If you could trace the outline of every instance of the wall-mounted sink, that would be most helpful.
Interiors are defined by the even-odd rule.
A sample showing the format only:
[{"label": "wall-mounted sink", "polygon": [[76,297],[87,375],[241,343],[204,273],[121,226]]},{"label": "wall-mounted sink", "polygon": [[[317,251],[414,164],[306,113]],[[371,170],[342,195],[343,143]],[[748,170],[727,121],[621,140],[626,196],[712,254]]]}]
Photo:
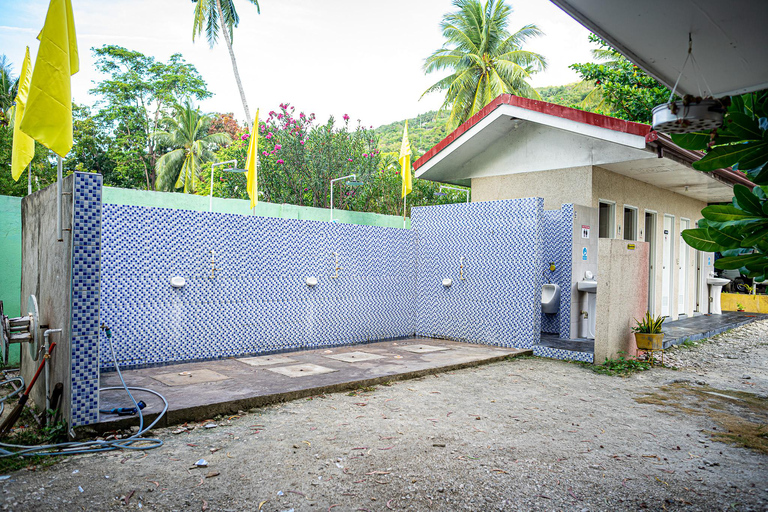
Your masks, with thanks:
[{"label": "wall-mounted sink", "polygon": [[577,282],[577,289],[580,291],[590,293],[596,293],[597,289],[597,280],[583,280]]},{"label": "wall-mounted sink", "polygon": [[710,296],[710,314],[715,314],[719,315],[722,314],[721,305],[721,297],[722,287],[730,282],[730,279],[724,278],[720,278],[712,276],[707,276],[707,284],[711,287]]}]

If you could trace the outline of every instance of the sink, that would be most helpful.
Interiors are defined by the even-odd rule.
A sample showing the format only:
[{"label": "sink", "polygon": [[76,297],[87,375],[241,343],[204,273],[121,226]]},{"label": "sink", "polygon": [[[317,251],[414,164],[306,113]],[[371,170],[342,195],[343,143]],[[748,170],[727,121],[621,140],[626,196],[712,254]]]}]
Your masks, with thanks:
[{"label": "sink", "polygon": [[597,289],[597,280],[583,280],[577,282],[577,289],[580,291],[590,293],[596,293]]},{"label": "sink", "polygon": [[721,297],[722,287],[730,282],[730,279],[711,276],[707,277],[707,284],[711,287],[710,298],[710,314],[715,314],[719,315],[722,314],[721,305]]},{"label": "sink", "polygon": [[707,280],[707,284],[710,285],[715,286],[719,286],[721,287],[728,284],[730,281],[729,279],[725,278],[712,277],[708,277]]}]

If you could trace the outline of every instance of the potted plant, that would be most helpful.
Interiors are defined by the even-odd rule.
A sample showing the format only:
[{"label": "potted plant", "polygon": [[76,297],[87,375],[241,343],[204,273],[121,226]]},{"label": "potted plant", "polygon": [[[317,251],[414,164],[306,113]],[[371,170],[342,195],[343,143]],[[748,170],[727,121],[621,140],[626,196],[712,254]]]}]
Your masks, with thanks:
[{"label": "potted plant", "polygon": [[636,320],[637,326],[632,328],[635,336],[637,348],[641,350],[663,350],[663,339],[664,335],[662,331],[662,325],[665,318],[660,316],[656,317],[651,316],[648,311],[641,321]]}]

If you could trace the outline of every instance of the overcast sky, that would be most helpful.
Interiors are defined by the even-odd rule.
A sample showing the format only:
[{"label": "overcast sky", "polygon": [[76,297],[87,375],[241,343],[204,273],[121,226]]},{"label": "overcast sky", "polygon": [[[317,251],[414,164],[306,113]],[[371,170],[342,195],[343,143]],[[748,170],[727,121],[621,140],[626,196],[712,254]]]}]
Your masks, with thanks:
[{"label": "overcast sky", "polygon": [[[443,100],[437,93],[420,99],[422,92],[443,75],[425,75],[422,69],[424,59],[443,44],[439,26],[443,14],[452,10],[451,0],[260,0],[261,14],[246,0],[235,0],[241,22],[234,34],[234,49],[251,112],[273,110],[282,102],[289,102],[299,110],[316,113],[321,121],[333,114],[338,118],[345,113],[367,125],[378,126],[438,108]],[[91,48],[113,43],[165,61],[172,53],[180,53],[198,69],[214,96],[201,104],[205,111],[234,112],[239,120],[245,119],[224,40],[211,50],[203,36],[192,43],[192,19],[194,4],[189,0],[72,0],[80,54],[80,72],[73,76],[73,100],[92,105],[96,99],[87,92],[101,77],[94,69]],[[568,67],[572,63],[590,61],[588,32],[547,0],[506,0],[514,9],[510,25],[511,31],[532,22],[545,32],[545,36],[531,40],[525,48],[545,55],[549,68],[532,79],[533,86],[562,85],[579,79]],[[14,63],[14,75],[20,71],[25,46],[29,46],[33,61],[39,45],[35,38],[43,24],[49,0],[0,0],[0,51]]]}]

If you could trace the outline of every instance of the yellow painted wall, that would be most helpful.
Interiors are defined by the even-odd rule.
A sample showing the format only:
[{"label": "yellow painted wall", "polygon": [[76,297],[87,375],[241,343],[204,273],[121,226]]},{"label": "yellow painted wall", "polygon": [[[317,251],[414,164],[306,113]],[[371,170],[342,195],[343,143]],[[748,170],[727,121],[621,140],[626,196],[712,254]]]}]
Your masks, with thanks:
[{"label": "yellow painted wall", "polygon": [[724,311],[738,311],[738,304],[741,304],[746,312],[768,314],[768,295],[750,295],[744,294],[722,293],[721,296],[721,309]]}]

